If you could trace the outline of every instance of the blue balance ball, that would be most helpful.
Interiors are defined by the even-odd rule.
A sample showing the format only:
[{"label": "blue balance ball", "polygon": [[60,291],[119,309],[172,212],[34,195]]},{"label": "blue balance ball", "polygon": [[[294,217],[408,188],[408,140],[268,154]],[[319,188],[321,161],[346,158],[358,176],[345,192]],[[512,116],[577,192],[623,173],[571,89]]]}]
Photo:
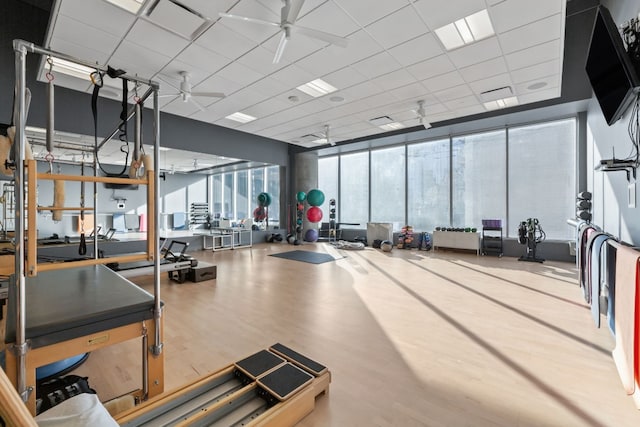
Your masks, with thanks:
[{"label": "blue balance ball", "polygon": [[308,229],[305,234],[305,236],[304,240],[308,242],[316,242],[318,239],[318,233],[316,229]]}]

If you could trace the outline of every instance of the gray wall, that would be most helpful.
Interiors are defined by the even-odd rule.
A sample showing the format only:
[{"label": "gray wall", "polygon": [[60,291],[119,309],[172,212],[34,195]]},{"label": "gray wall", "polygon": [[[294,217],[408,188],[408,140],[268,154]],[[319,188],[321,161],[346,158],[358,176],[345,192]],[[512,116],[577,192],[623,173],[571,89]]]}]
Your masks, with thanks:
[{"label": "gray wall", "polygon": [[[606,122],[596,99],[592,98],[589,104],[587,119],[590,133],[587,139],[587,161],[586,172],[588,189],[593,193],[593,222],[601,227],[606,231],[619,238],[634,245],[640,244],[640,219],[638,207],[628,207],[629,193],[628,183],[624,172],[602,172],[593,170],[601,159],[611,159],[615,150],[615,158],[624,158],[632,151],[632,145],[627,130],[630,117],[630,110],[617,122],[609,127]],[[610,11],[615,22],[619,25],[625,21],[637,16],[640,11],[640,2],[632,0],[618,1],[602,1]],[[631,189],[637,200],[638,194],[637,187]]]}]

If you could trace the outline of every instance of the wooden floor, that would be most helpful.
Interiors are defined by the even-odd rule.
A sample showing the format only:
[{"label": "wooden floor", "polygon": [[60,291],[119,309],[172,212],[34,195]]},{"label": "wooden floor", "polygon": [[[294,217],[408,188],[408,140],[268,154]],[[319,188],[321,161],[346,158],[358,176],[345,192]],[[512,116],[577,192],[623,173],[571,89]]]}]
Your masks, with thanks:
[{"label": "wooden floor", "polygon": [[[614,341],[607,329],[596,329],[577,285],[574,264],[547,262],[540,264],[519,262],[513,258],[478,257],[474,254],[393,250],[391,254],[368,248],[363,251],[338,251],[323,243],[298,247],[282,244],[258,244],[254,248],[212,253],[207,251],[193,253],[198,259],[218,264],[218,279],[199,283],[169,284],[163,274],[162,297],[166,304],[165,317],[166,387],[174,388],[279,341],[328,366],[333,378],[329,394],[318,399],[315,411],[299,424],[308,426],[640,426],[640,412],[624,393],[611,356]],[[86,363],[73,373],[86,376],[104,401],[140,386],[140,349],[136,342],[95,351]],[[271,257],[267,255],[296,249],[331,253],[345,258],[317,265]],[[148,289],[152,289],[149,276],[133,280]]]}]

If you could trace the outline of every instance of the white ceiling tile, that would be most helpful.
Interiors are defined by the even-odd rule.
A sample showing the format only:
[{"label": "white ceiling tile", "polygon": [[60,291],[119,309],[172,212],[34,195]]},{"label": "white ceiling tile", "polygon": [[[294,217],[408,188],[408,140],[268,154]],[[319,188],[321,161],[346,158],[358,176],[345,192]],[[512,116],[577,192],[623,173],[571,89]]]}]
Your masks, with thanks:
[{"label": "white ceiling tile", "polygon": [[404,0],[386,0],[381,2],[377,2],[373,8],[370,0],[336,0],[335,2],[351,16],[355,18],[360,26],[366,26],[373,22],[378,20],[406,6],[408,1]]},{"label": "white ceiling tile", "polygon": [[469,83],[469,85],[474,92],[479,95],[480,93],[497,89],[505,87],[509,87],[513,90],[513,85],[509,74],[506,73]]},{"label": "white ceiling tile", "polygon": [[368,97],[380,92],[382,90],[377,87],[370,82],[368,80],[357,85],[352,86],[346,89],[342,90],[342,92],[347,99],[355,100]]},{"label": "white ceiling tile", "polygon": [[407,70],[401,69],[396,71],[383,75],[371,80],[373,84],[387,91],[416,82],[416,80]]},{"label": "white ceiling tile", "polygon": [[[556,87],[560,86],[560,77],[557,75],[553,75],[542,78],[536,79],[532,81],[524,82],[520,83],[515,86],[515,91],[518,96],[523,95],[529,93]],[[538,88],[537,87],[540,83],[545,83],[545,86]],[[530,88],[533,84],[534,88]]]},{"label": "white ceiling tile", "polygon": [[514,83],[519,83],[545,77],[554,74],[560,74],[562,70],[560,67],[559,60],[555,59],[553,60],[541,63],[528,67],[512,71],[511,74]]},{"label": "white ceiling tile", "polygon": [[[338,6],[333,2],[324,2],[318,7],[305,15],[298,18],[295,24],[305,27],[330,33],[342,37],[346,37],[355,31],[359,30],[359,26]],[[299,33],[296,32],[294,36],[298,37]]]},{"label": "white ceiling tile", "polygon": [[429,27],[432,31],[440,27],[472,14],[486,8],[485,0],[447,0],[445,5],[441,0],[421,0],[414,3],[416,8]]},{"label": "white ceiling tile", "polygon": [[556,39],[560,39],[562,36],[561,14],[557,14],[549,17],[504,33],[499,35],[500,43],[502,49],[505,54],[530,47]]},{"label": "white ceiling tile", "polygon": [[206,49],[196,44],[191,44],[176,57],[177,60],[212,74],[231,62],[231,60],[221,55]]},{"label": "white ceiling tile", "polygon": [[166,56],[174,57],[188,45],[188,41],[154,25],[146,21],[139,19],[128,34],[126,40],[144,47],[145,48],[162,54]]},{"label": "white ceiling tile", "polygon": [[192,85],[196,85],[206,79],[211,73],[199,69],[191,66],[180,61],[174,60],[167,65],[159,74],[164,78],[167,79],[175,85],[179,86],[183,78],[180,73],[186,70],[189,74],[190,80]]},{"label": "white ceiling tile", "polygon": [[455,67],[447,55],[441,55],[436,57],[407,67],[407,69],[416,79],[421,80],[427,79],[435,76],[449,72],[455,69]]},{"label": "white ceiling tile", "polygon": [[317,78],[341,69],[348,65],[350,61],[348,61],[343,57],[335,57],[328,49],[321,49],[295,62],[299,67],[314,75]]},{"label": "white ceiling tile", "polygon": [[121,68],[132,74],[138,74],[139,76],[148,77],[154,75],[157,70],[161,69],[170,62],[171,58],[125,40],[124,39],[110,60],[110,64],[115,68]]},{"label": "white ceiling tile", "polygon": [[408,99],[416,97],[422,97],[426,96],[429,92],[421,83],[413,83],[404,86],[393,89],[389,91],[393,96],[399,99]]},{"label": "white ceiling tile", "polygon": [[80,45],[58,38],[54,38],[49,46],[53,50],[59,52],[88,61],[103,65],[107,63],[108,59],[111,55],[111,52],[101,52],[88,46]]},{"label": "white ceiling tile", "polygon": [[361,30],[349,36],[349,44],[345,49],[334,45],[330,45],[325,48],[336,63],[346,63],[351,64],[374,55],[375,54],[383,51],[383,47],[376,43],[365,31]]},{"label": "white ceiling tile", "polygon": [[425,113],[428,119],[429,118],[438,115],[447,111],[448,111],[447,107],[443,104],[439,103],[434,103],[436,104],[429,104],[425,106]]},{"label": "white ceiling tile", "polygon": [[404,66],[407,66],[442,54],[443,51],[440,45],[436,40],[433,33],[427,33],[406,42],[398,45],[388,50],[389,53],[400,63]]},{"label": "white ceiling tile", "polygon": [[[62,0],[60,6],[60,14],[85,23],[89,23],[95,29],[99,29],[119,38],[123,37],[135,19],[135,15],[127,12],[122,9],[102,0]],[[88,34],[82,33],[83,37]]]},{"label": "white ceiling tile", "polygon": [[363,75],[370,79],[397,70],[402,66],[390,55],[386,52],[382,52],[365,59],[354,64],[351,67]]},{"label": "white ceiling tile", "polygon": [[519,102],[521,105],[536,102],[543,101],[559,97],[561,95],[561,91],[559,87],[545,89],[529,93],[528,93],[518,97]]},{"label": "white ceiling tile", "polygon": [[194,86],[193,89],[198,91],[207,92],[222,92],[228,95],[236,92],[241,89],[243,85],[232,81],[221,76],[217,74],[208,78],[204,81],[199,84]]},{"label": "white ceiling tile", "polygon": [[468,105],[470,106],[462,107],[455,109],[456,115],[458,117],[463,117],[472,115],[481,114],[486,112],[486,109],[481,105]]},{"label": "white ceiling tile", "polygon": [[263,75],[269,75],[287,66],[286,61],[281,61],[277,64],[273,64],[274,53],[261,46],[258,46],[248,52],[237,60],[240,63]]},{"label": "white ceiling tile", "polygon": [[434,92],[456,86],[463,85],[465,82],[461,75],[456,71],[444,74],[428,79],[423,80],[422,83],[429,91]]},{"label": "white ceiling tile", "polygon": [[329,83],[335,87],[339,89],[344,89],[360,83],[365,80],[366,80],[366,76],[365,76],[356,70],[350,67],[346,67],[342,69],[334,72],[327,75],[323,76],[323,80]]},{"label": "white ceiling tile", "polygon": [[236,59],[255,47],[257,43],[232,30],[219,21],[218,21],[200,36],[194,43],[230,59]]},{"label": "white ceiling tile", "polygon": [[410,6],[407,6],[367,26],[366,30],[379,44],[388,49],[405,41],[416,37],[428,32],[428,29],[416,14],[414,9]]},{"label": "white ceiling tile", "polygon": [[500,34],[513,29],[552,15],[557,14],[564,10],[564,4],[566,0],[539,0],[535,1],[525,0],[507,0],[491,7],[489,11],[496,33]]},{"label": "white ceiling tile", "polygon": [[[448,107],[450,102],[453,100],[463,99],[467,99],[475,98],[471,89],[466,85],[465,84],[458,86],[454,87],[433,93],[439,101],[445,103]],[[477,99],[475,102],[477,103]]]},{"label": "white ceiling tile", "polygon": [[505,73],[508,71],[504,58],[501,56],[496,58],[483,62],[472,65],[468,67],[462,68],[459,71],[465,81],[470,82],[486,78],[495,75]]},{"label": "white ceiling tile", "polygon": [[231,7],[238,1],[236,0],[180,0],[184,5],[213,20],[218,19],[219,15],[219,12],[229,12]]},{"label": "white ceiling tile", "polygon": [[[68,43],[84,46],[88,48],[92,48],[100,52],[111,54],[118,45],[121,39],[108,33],[92,27],[82,22],[60,15],[57,19],[55,25],[55,36],[54,40],[60,39]],[[87,60],[93,59],[94,55],[81,58]],[[78,34],[83,34],[83,37],[78,37]]]},{"label": "white ceiling tile", "polygon": [[263,77],[261,74],[237,62],[233,62],[228,65],[219,71],[217,75],[226,79],[237,83],[243,86],[246,86],[258,80]]},{"label": "white ceiling tile", "polygon": [[[54,73],[54,84],[57,86],[66,87],[75,90],[84,92],[89,90],[93,91],[93,86],[89,80],[85,80],[81,79],[62,73]],[[47,82],[46,75],[47,69],[43,69],[39,75],[38,80],[42,82]]]},{"label": "white ceiling tile", "polygon": [[[237,33],[242,35],[258,44],[273,36],[281,30],[277,27],[248,21],[243,21],[230,18],[222,17],[221,22],[226,26]],[[238,2],[229,12],[230,14],[248,17],[270,22],[279,23],[280,19],[279,15],[266,8],[260,2]]]},{"label": "white ceiling tile", "polygon": [[286,92],[290,89],[289,86],[269,77],[266,77],[248,86],[247,89],[257,92],[267,97],[273,97],[281,94]]},{"label": "white ceiling tile", "polygon": [[270,77],[279,82],[290,86],[291,89],[313,80],[318,77],[312,73],[306,71],[294,64],[292,64],[270,75]]},{"label": "white ceiling tile", "polygon": [[561,54],[561,44],[559,40],[555,40],[550,42],[549,42],[506,55],[506,60],[510,70],[515,70],[531,66],[536,64],[553,60],[559,58]]},{"label": "white ceiling tile", "polygon": [[460,48],[450,52],[448,54],[451,60],[456,67],[461,68],[492,59],[502,55],[499,43],[496,37],[491,37],[480,41]]},{"label": "white ceiling tile", "polygon": [[285,110],[293,105],[291,103],[275,98],[271,98],[250,107],[244,110],[245,113],[255,117],[260,118],[268,116],[279,111]]}]

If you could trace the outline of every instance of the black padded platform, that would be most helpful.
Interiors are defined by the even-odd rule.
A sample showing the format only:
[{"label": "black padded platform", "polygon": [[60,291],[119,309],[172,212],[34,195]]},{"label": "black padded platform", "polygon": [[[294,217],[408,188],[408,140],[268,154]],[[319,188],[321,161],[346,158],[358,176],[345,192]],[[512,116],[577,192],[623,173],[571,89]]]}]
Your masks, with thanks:
[{"label": "black padded platform", "polygon": [[[102,265],[72,268],[63,270],[43,272],[32,278],[26,278],[25,291],[26,315],[26,339],[31,340],[31,348],[36,348],[153,318],[154,296]],[[15,342],[16,317],[14,304],[8,304],[6,343]],[[15,301],[15,285],[9,287],[9,301]]]},{"label": "black padded platform", "polygon": [[286,361],[282,358],[266,350],[262,350],[250,356],[235,363],[235,367],[252,379],[255,379],[276,367],[285,363]]},{"label": "black padded platform", "polygon": [[269,348],[269,350],[283,357],[290,362],[315,376],[319,376],[327,371],[327,367],[313,360],[308,358],[293,350],[279,343],[276,343]]},{"label": "black padded platform", "polygon": [[258,385],[281,401],[286,400],[302,388],[312,382],[314,377],[301,369],[289,363],[288,362],[267,374],[257,379]]}]

